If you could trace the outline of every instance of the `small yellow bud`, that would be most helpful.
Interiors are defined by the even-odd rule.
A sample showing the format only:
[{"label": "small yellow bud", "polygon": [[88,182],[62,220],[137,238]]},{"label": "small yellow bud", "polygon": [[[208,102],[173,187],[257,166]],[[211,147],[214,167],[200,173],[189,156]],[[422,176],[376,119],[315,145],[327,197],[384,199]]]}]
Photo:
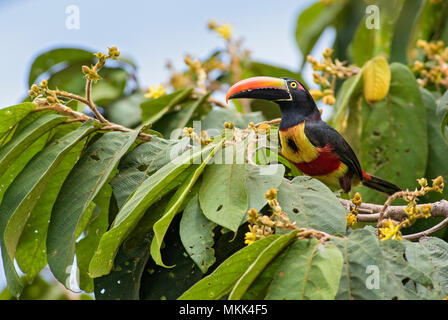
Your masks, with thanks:
[{"label": "small yellow bud", "polygon": [[309,91],[314,100],[318,100],[322,98],[324,94],[323,93],[321,90],[314,89]]},{"label": "small yellow bud", "polygon": [[432,180],[433,184],[432,186],[435,192],[436,191],[441,193],[443,192],[444,184],[443,178],[444,177],[440,176]]},{"label": "small yellow bud", "polygon": [[417,179],[417,181],[422,188],[427,187],[428,184],[426,178],[420,178],[422,179]]},{"label": "small yellow bud", "polygon": [[268,124],[262,123],[264,124],[261,124],[258,128],[258,132],[263,133],[269,133],[270,131],[270,125]]},{"label": "small yellow bud", "polygon": [[424,218],[428,218],[431,217],[431,211],[432,205],[430,204],[425,204],[421,206],[421,213]]},{"label": "small yellow bud", "polygon": [[351,227],[356,224],[357,220],[356,215],[352,213],[348,213],[347,215],[346,213],[347,222],[347,226],[350,227]]},{"label": "small yellow bud", "polygon": [[335,102],[336,101],[334,96],[332,95],[326,95],[328,96],[324,96],[322,100],[325,104],[329,105],[333,105]]},{"label": "small yellow bud", "polygon": [[120,54],[120,50],[119,52],[116,46],[113,46],[109,48],[109,57],[112,59],[116,60],[119,56]]},{"label": "small yellow bud", "polygon": [[224,127],[227,129],[232,129],[234,128],[234,124],[230,122],[224,122]]},{"label": "small yellow bud", "polygon": [[47,88],[48,84],[48,81],[44,79],[45,80],[42,80],[39,86],[42,88]]},{"label": "small yellow bud", "polygon": [[91,71],[91,69],[87,66],[83,65],[85,66],[82,66],[82,70],[84,74],[88,75]]},{"label": "small yellow bud", "polygon": [[271,200],[275,200],[277,197],[277,192],[278,190],[274,188],[271,188],[267,193],[266,191],[265,197],[266,199]]},{"label": "small yellow bud", "polygon": [[359,206],[362,204],[362,200],[361,195],[357,192],[351,200],[354,205]]}]

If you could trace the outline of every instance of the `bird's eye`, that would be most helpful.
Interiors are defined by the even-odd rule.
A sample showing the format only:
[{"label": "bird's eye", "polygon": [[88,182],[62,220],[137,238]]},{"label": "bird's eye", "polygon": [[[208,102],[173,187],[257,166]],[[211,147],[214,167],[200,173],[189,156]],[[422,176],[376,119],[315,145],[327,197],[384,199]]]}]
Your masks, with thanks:
[{"label": "bird's eye", "polygon": [[291,82],[290,84],[291,88],[295,88],[293,89],[297,88],[297,83],[295,82]]}]

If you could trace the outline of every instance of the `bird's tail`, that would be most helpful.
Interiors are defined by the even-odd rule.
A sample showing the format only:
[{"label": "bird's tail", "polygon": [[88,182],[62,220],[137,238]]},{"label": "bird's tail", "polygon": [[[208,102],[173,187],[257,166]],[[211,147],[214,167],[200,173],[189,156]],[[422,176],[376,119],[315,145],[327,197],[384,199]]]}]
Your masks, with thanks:
[{"label": "bird's tail", "polygon": [[368,174],[363,171],[363,179],[362,184],[377,191],[385,193],[389,195],[391,195],[399,191],[401,191],[401,188],[400,188],[394,184],[382,179],[372,175]]}]

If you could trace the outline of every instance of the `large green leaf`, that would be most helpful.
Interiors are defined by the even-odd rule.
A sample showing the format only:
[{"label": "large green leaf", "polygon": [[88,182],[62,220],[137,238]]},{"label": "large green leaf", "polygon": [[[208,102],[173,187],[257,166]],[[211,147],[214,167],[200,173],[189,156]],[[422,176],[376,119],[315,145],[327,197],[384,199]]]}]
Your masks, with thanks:
[{"label": "large green leaf", "polygon": [[343,259],[342,255],[338,249],[330,243],[323,244],[314,238],[310,240],[298,240],[290,246],[287,253],[277,271],[267,293],[266,299],[294,299],[292,300],[316,299],[329,300],[334,299],[338,290],[343,264]]},{"label": "large green leaf", "polygon": [[51,177],[43,192],[31,213],[21,235],[15,256],[21,271],[26,273],[28,279],[34,278],[47,263],[47,255],[46,244],[47,232],[53,206],[60,190],[66,178],[77,161],[85,145],[84,140],[77,144],[64,156],[63,160],[57,167],[54,173]]},{"label": "large green leaf", "polygon": [[73,264],[75,250],[76,232],[85,211],[108,179],[110,175],[122,157],[133,144],[138,134],[138,130],[130,133],[116,132],[107,133],[97,140],[88,148],[65,181],[54,206],[51,217],[47,238],[47,247],[48,263],[53,274],[59,281],[63,282],[66,277],[66,273],[67,267]]},{"label": "large green leaf", "polygon": [[[404,0],[380,0],[375,2],[376,11],[366,14],[365,19],[362,20],[354,37],[352,44],[352,55],[357,66],[363,66],[365,62],[378,55],[383,54],[389,55],[393,34],[395,21],[403,5]],[[370,24],[375,22],[378,23],[378,27]],[[378,17],[374,15],[378,13]]]},{"label": "large green leaf", "polygon": [[259,240],[235,253],[216,268],[214,272],[197,283],[179,297],[180,300],[218,300],[231,291],[232,288],[245,271],[255,260],[264,249],[281,236],[282,235],[272,235]]},{"label": "large green leaf", "polygon": [[67,119],[68,117],[51,114],[39,118],[24,128],[19,133],[15,134],[9,142],[0,149],[0,166],[2,169],[0,172],[0,177],[2,176],[17,157],[23,152],[35,141],[41,136]]},{"label": "large green leaf", "polygon": [[337,95],[336,102],[334,106],[335,111],[333,115],[333,124],[334,128],[340,132],[343,132],[344,126],[344,120],[346,119],[347,109],[351,101],[353,101],[356,96],[359,95],[362,89],[362,70],[356,75],[346,80],[343,84]]},{"label": "large green leaf", "polygon": [[[416,179],[424,176],[427,164],[428,146],[427,134],[426,111],[424,107],[418,85],[412,72],[405,66],[394,62],[391,66],[391,82],[389,92],[385,99],[371,106],[366,103],[363,104],[363,129],[361,139],[362,158],[361,163],[364,170],[369,173],[380,177],[396,184],[403,189],[415,187]],[[373,190],[367,189],[361,191],[363,201],[376,203],[386,200],[383,195]],[[403,159],[406,159],[406,168],[403,167]]]},{"label": "large green leaf", "polygon": [[419,22],[423,14],[426,1],[405,0],[402,9],[394,27],[390,52],[390,62],[399,62],[404,64],[408,64],[409,49],[414,47],[415,35],[419,26]]},{"label": "large green leaf", "polygon": [[87,121],[78,129],[57,140],[47,147],[32,159],[16,178],[4,194],[3,200],[0,206],[0,230],[3,261],[8,283],[8,288],[13,295],[19,294],[21,289],[20,281],[12,263],[20,236],[30,214],[53,174],[64,157],[77,143],[94,129],[93,121]]},{"label": "large green leaf", "polygon": [[30,69],[28,83],[29,87],[34,83],[39,76],[44,73],[49,71],[52,67],[60,63],[80,63],[89,64],[89,62],[93,61],[94,57],[92,53],[88,51],[80,49],[74,48],[58,48],[45,52],[37,57],[32,64]]},{"label": "large green leaf", "polygon": [[190,258],[184,249],[179,236],[179,216],[176,215],[166,234],[164,241],[166,245],[162,250],[162,254],[166,263],[174,266],[171,268],[166,268],[156,264],[151,258],[145,267],[145,270],[142,276],[140,291],[140,296],[142,299],[159,300],[171,300],[177,298],[190,287],[200,280],[202,276],[202,272]]},{"label": "large green leaf", "polygon": [[[205,170],[199,193],[199,199],[201,208],[205,216],[210,220],[235,232],[236,232],[242,221],[248,206],[248,199],[246,191],[246,173],[245,164],[236,163],[236,155],[238,152],[237,148],[244,147],[242,143],[233,148],[233,163],[227,164],[212,163]],[[221,151],[227,152],[226,148]]]},{"label": "large green leaf", "polygon": [[445,140],[448,141],[448,139],[445,134],[446,128],[448,125],[448,91],[446,91],[443,96],[442,96],[438,102],[438,106],[437,108],[438,112],[445,113],[442,117],[443,119],[440,126],[442,134]]},{"label": "large green leaf", "polygon": [[223,146],[218,142],[206,157],[200,165],[194,165],[192,171],[185,179],[168,204],[165,213],[153,226],[154,236],[151,246],[151,255],[153,259],[158,265],[165,266],[162,261],[160,250],[163,242],[163,239],[167,230],[178,210],[200,176],[208,163],[219,149]]},{"label": "large green leaf", "polygon": [[272,188],[278,188],[281,183],[282,183],[285,170],[284,166],[280,164],[276,164],[274,165],[261,165],[259,166],[247,165],[246,170],[246,190],[248,197],[248,209],[253,208],[259,211],[266,205],[268,200],[265,197],[266,192]]},{"label": "large green leaf", "polygon": [[256,279],[265,269],[296,237],[297,231],[293,231],[278,238],[266,247],[259,255],[256,259],[247,269],[244,273],[238,280],[232,290],[229,296],[229,300],[238,300],[242,298],[245,293]]},{"label": "large green leaf", "polygon": [[1,219],[6,222],[4,232],[4,243],[11,259],[13,259],[18,241],[21,233],[31,212],[45,188],[49,180],[67,153],[82,139],[94,130],[93,121],[87,121],[77,130],[70,133],[53,143],[36,156],[19,175],[4,195],[3,201],[0,207]]},{"label": "large green leaf", "polygon": [[121,247],[116,256],[114,264],[115,266],[112,272],[105,276],[94,279],[95,291],[95,298],[98,300],[138,300],[140,296],[140,286],[142,274],[146,264],[150,256],[149,251],[150,236],[140,243],[139,247],[132,250],[127,249],[124,243]]},{"label": "large green leaf", "polygon": [[[426,110],[428,134],[428,159],[426,173],[426,177],[429,179],[433,179],[440,175],[448,182],[448,168],[446,158],[447,153],[448,155],[448,141],[443,138],[440,128],[442,119],[437,111],[437,105],[435,100],[430,92],[423,88],[421,89],[422,99]],[[441,198],[448,198],[448,188],[445,188],[442,195],[431,193],[431,201],[437,201]]]},{"label": "large green leaf", "polygon": [[333,234],[344,234],[346,230],[346,214],[345,210],[336,197],[327,186],[315,179],[305,176],[299,176],[290,181],[284,179],[279,188],[277,200],[278,200],[284,212],[288,215],[289,219],[299,227],[311,228]]},{"label": "large green leaf", "polygon": [[221,133],[222,129],[224,129],[224,122],[232,122],[236,127],[241,128],[246,128],[250,122],[257,123],[265,120],[264,119],[261,112],[254,112],[246,114],[242,114],[233,109],[224,109],[215,109],[208,113],[208,114],[204,119],[201,124],[202,130],[207,130],[209,136],[213,136]]},{"label": "large green leaf", "polygon": [[184,152],[188,145],[190,140],[186,138],[179,140],[165,140],[154,136],[149,142],[141,144],[125,156],[119,165],[119,172],[111,181],[118,207],[121,208],[130,195],[153,173],[171,161],[175,155],[179,155]]},{"label": "large green leaf", "polygon": [[0,146],[9,141],[14,131],[16,125],[23,119],[33,110],[37,107],[35,104],[26,102],[21,104],[1,109],[0,110]]},{"label": "large green leaf", "polygon": [[168,188],[171,182],[190,166],[192,162],[196,161],[206,152],[213,148],[213,143],[206,147],[198,149],[194,148],[189,150],[167,164],[144,181],[130,196],[117,215],[109,231],[104,234],[101,239],[98,248],[93,257],[89,267],[89,271],[92,277],[98,277],[109,273],[113,265],[113,261],[116,253],[119,247],[123,241],[135,227],[145,212],[155,201],[168,192],[175,186]]},{"label": "large green leaf", "polygon": [[190,257],[196,264],[200,268],[203,273],[206,273],[209,267],[213,265],[216,260],[214,254],[213,246],[214,242],[213,235],[214,237],[213,229],[215,228],[216,224],[208,219],[204,216],[200,207],[198,196],[196,195],[188,203],[182,215],[179,228],[180,237],[183,245],[186,251]]},{"label": "large green leaf", "polygon": [[112,193],[112,189],[107,182],[98,193],[94,200],[95,205],[92,216],[84,232],[84,236],[80,241],[76,243],[76,262],[79,272],[79,288],[87,292],[92,292],[94,288],[93,279],[89,276],[88,271],[89,263],[97,247],[101,237],[109,226],[109,212]]},{"label": "large green leaf", "polygon": [[[334,238],[330,241],[342,252],[344,260],[344,265],[341,277],[340,284],[336,299],[354,300],[373,300],[384,299],[384,290],[380,290],[385,287],[385,272],[383,264],[382,255],[377,237],[369,231],[365,229],[356,229],[347,238]],[[377,271],[377,275],[372,273]],[[377,279],[373,278],[378,275]],[[374,280],[378,281],[375,284]]]},{"label": "large green leaf", "polygon": [[161,97],[143,102],[140,106],[142,114],[142,121],[148,124],[152,124],[158,120],[164,115],[172,108],[178,104],[185,102],[189,98],[191,94],[193,89],[189,88],[190,89],[183,89],[170,94],[161,96]]},{"label": "large green leaf", "polygon": [[406,249],[405,250],[406,259],[410,265],[422,272],[428,277],[432,279],[432,284],[429,286],[423,286],[417,283],[415,284],[418,294],[424,298],[433,298],[440,299],[446,297],[448,294],[448,265],[447,261],[448,251],[448,247],[446,243],[440,239],[433,237],[423,238],[417,243],[413,242],[405,242]]},{"label": "large green leaf", "polygon": [[302,64],[306,61],[306,57],[311,51],[320,36],[325,29],[334,23],[340,13],[348,1],[343,0],[343,1],[332,2],[331,4],[325,4],[321,1],[316,2],[306,9],[301,12],[296,24],[295,35],[297,43],[304,58]]}]

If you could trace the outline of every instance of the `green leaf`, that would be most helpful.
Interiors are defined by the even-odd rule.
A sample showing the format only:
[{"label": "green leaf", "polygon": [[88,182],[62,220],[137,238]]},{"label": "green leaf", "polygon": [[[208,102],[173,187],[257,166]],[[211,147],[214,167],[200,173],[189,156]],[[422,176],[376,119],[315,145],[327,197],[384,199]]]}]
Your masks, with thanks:
[{"label": "green leaf", "polygon": [[138,129],[131,133],[115,132],[110,132],[105,134],[91,145],[86,151],[66,179],[57,199],[52,212],[47,238],[47,257],[50,268],[53,274],[59,281],[64,282],[66,275],[67,267],[73,264],[75,250],[76,232],[85,211],[109,178],[110,175],[122,157],[133,144],[138,134]]},{"label": "green leaf", "polygon": [[335,111],[333,115],[333,125],[336,130],[343,133],[344,127],[344,120],[346,119],[347,109],[351,101],[353,101],[355,96],[359,96],[362,91],[362,69],[358,74],[350,78],[343,82],[342,86],[337,95],[336,102],[334,106]]},{"label": "green leaf", "polygon": [[182,133],[182,129],[187,126],[193,126],[192,121],[194,119],[200,120],[201,110],[207,109],[207,105],[211,108],[209,103],[207,100],[210,94],[211,93],[207,93],[207,94],[199,96],[197,100],[193,102],[186,103],[178,110],[173,110],[165,115],[161,120],[154,124],[153,128],[156,130],[161,132],[165,137],[169,137],[172,139],[177,139],[178,137],[174,135],[180,136]]},{"label": "green leaf", "polygon": [[214,254],[213,246],[214,242],[213,235],[214,237],[213,229],[215,228],[216,224],[205,218],[200,207],[198,196],[196,195],[188,203],[182,215],[179,230],[181,240],[184,247],[189,256],[193,260],[203,273],[207,272],[208,268],[214,264],[216,260]]},{"label": "green leaf", "polygon": [[441,123],[441,126],[440,126],[443,138],[447,141],[448,141],[448,139],[445,134],[446,127],[448,126],[448,91],[446,91],[443,96],[439,100],[437,109],[441,111],[439,112],[445,112],[445,114]]},{"label": "green leaf", "polygon": [[137,92],[132,94],[113,102],[107,106],[107,119],[112,122],[118,124],[131,128],[137,126],[141,122],[140,105],[145,99],[142,92]]},{"label": "green leaf", "polygon": [[85,145],[85,139],[77,144],[64,156],[63,160],[57,167],[32,211],[20,237],[19,243],[15,255],[16,259],[21,271],[25,273],[28,279],[34,278],[47,263],[47,255],[46,244],[47,232],[53,206],[64,182],[66,178],[78,160],[81,153]]},{"label": "green leaf", "polygon": [[0,167],[3,169],[0,173],[0,177],[4,174],[9,167],[19,155],[23,152],[35,141],[41,136],[67,119],[68,117],[51,114],[38,118],[38,119],[21,130],[18,134],[14,135],[10,141],[0,149]]},{"label": "green leaf", "polygon": [[243,275],[245,271],[255,260],[266,247],[282,235],[272,235],[259,240],[240,250],[234,254],[217,267],[213,273],[198,282],[178,298],[180,300],[218,300],[231,291],[237,280]]},{"label": "green leaf", "polygon": [[218,142],[204,160],[201,165],[195,166],[194,164],[192,172],[188,175],[167,206],[164,215],[153,225],[154,236],[151,245],[151,256],[157,264],[166,267],[162,261],[160,250],[162,245],[165,234],[172,220],[177,213],[179,208],[196,182],[208,163],[220,148],[221,150],[222,144]]},{"label": "green leaf", "polygon": [[176,216],[173,221],[168,230],[164,241],[166,245],[162,252],[163,257],[169,265],[175,265],[171,268],[167,268],[157,265],[151,258],[147,264],[145,270],[142,276],[140,292],[140,298],[147,300],[171,300],[177,298],[190,287],[202,278],[202,272],[190,258],[184,249],[179,236],[179,216]]},{"label": "green leaf", "polygon": [[[384,291],[380,289],[385,287],[385,271],[383,265],[382,255],[377,237],[369,231],[365,229],[356,229],[346,238],[332,238],[331,242],[340,250],[343,255],[344,261],[344,266],[342,272],[339,289],[335,298],[339,300],[375,300],[384,299]],[[373,279],[375,269],[368,269],[373,267],[378,269],[378,287],[370,283],[369,277]],[[368,284],[373,286],[368,288]]]},{"label": "green leaf", "polygon": [[346,213],[344,208],[336,197],[327,186],[315,179],[305,176],[298,176],[290,182],[284,179],[279,188],[277,199],[281,206],[283,211],[287,214],[291,222],[295,222],[298,227],[310,228],[326,232],[332,234],[344,234],[346,230]]},{"label": "green leaf", "polygon": [[3,200],[0,206],[0,230],[3,261],[6,275],[8,280],[8,288],[13,295],[18,295],[21,289],[20,281],[14,267],[12,260],[15,254],[17,243],[31,211],[36,204],[46,185],[60,163],[66,154],[73,147],[83,138],[93,130],[93,121],[87,121],[77,130],[68,134],[59,140],[57,140],[34,157],[20,173],[4,194]]},{"label": "green leaf", "polygon": [[256,259],[247,269],[244,273],[238,280],[232,290],[229,296],[229,300],[238,300],[242,298],[245,293],[249,288],[255,280],[276,257],[296,238],[297,231],[293,231],[289,233],[278,238],[270,244],[260,253]]},{"label": "green leaf", "polygon": [[248,197],[248,209],[253,208],[259,211],[266,205],[268,200],[265,197],[266,192],[273,188],[278,188],[281,183],[282,183],[285,170],[285,166],[276,164],[277,165],[261,165],[259,166],[247,165],[246,170],[246,190]]},{"label": "green leaf", "polygon": [[98,300],[138,300],[140,296],[140,287],[142,275],[146,264],[150,256],[149,244],[150,238],[148,237],[140,243],[139,247],[132,250],[127,249],[124,243],[121,247],[116,256],[114,264],[114,269],[109,274],[99,278],[94,278],[95,292],[95,298]]},{"label": "green leaf", "polygon": [[107,230],[109,226],[109,211],[112,193],[112,189],[109,184],[106,183],[98,193],[94,200],[95,205],[93,215],[88,224],[85,231],[85,237],[76,243],[76,260],[79,271],[79,288],[87,292],[92,292],[94,289],[93,279],[88,275],[88,269],[90,261],[97,247],[101,237]]},{"label": "green leaf", "polygon": [[406,259],[410,265],[422,272],[428,277],[432,279],[432,284],[435,290],[439,291],[442,299],[448,295],[448,244],[444,241],[435,237],[425,237],[420,239],[418,243],[406,242]]},{"label": "green leaf", "polygon": [[399,62],[404,64],[408,64],[409,48],[414,48],[415,42],[414,38],[418,28],[420,19],[421,19],[424,11],[425,1],[405,0],[397,20],[394,27],[390,52],[390,62]]},{"label": "green leaf", "polygon": [[58,48],[46,52],[38,56],[31,65],[28,82],[28,86],[31,87],[31,86],[41,74],[47,72],[54,66],[60,63],[80,63],[89,64],[89,61],[93,61],[94,57],[92,53],[88,51],[80,49],[72,48]]},{"label": "green leaf", "polygon": [[153,173],[161,168],[173,159],[174,156],[179,155],[187,148],[190,140],[186,138],[179,140],[167,140],[156,137],[154,137],[148,142],[140,145],[126,155],[120,163],[119,168],[119,172],[111,181],[118,207],[121,208],[130,195]]},{"label": "green leaf", "polygon": [[4,232],[4,239],[6,248],[11,259],[13,259],[18,241],[21,233],[31,212],[45,188],[49,180],[65,156],[79,141],[92,132],[93,128],[93,121],[88,121],[79,128],[79,129],[68,134],[47,147],[33,159],[19,175],[4,195],[3,201],[0,207],[0,212],[2,212],[2,220],[6,220]]},{"label": "green leaf", "polygon": [[21,104],[1,109],[0,110],[0,147],[7,142],[8,142],[11,137],[10,133],[15,131],[12,131],[19,122],[27,116],[30,112],[36,108],[35,104],[26,102]]},{"label": "green leaf", "polygon": [[[235,232],[236,232],[242,221],[246,212],[248,205],[248,199],[246,191],[246,171],[244,163],[240,164],[236,161],[237,150],[243,146],[243,142],[232,149],[233,153],[233,160],[231,164],[225,164],[213,163],[208,166],[205,171],[199,192],[199,199],[201,208],[205,216],[212,221]],[[227,152],[227,148],[223,149],[223,153]]]},{"label": "green leaf", "polygon": [[301,12],[296,24],[295,35],[297,43],[304,58],[302,66],[306,60],[306,56],[310,53],[312,49],[324,30],[336,21],[338,16],[347,3],[347,1],[338,1],[327,5],[320,1],[310,6]]},{"label": "green leaf", "polygon": [[[419,88],[414,76],[408,67],[394,62],[391,66],[391,81],[389,93],[384,100],[378,102],[371,106],[366,103],[363,104],[363,129],[361,139],[361,148],[362,152],[361,163],[363,169],[367,172],[396,184],[403,189],[413,189],[416,185],[416,179],[424,176],[427,164],[428,148],[426,114]],[[371,189],[363,188],[361,192],[364,201],[378,203],[385,201],[385,196]],[[406,159],[406,170],[403,170],[403,159]]]},{"label": "green leaf", "polygon": [[[440,130],[440,127],[442,119],[437,111],[437,104],[431,93],[425,89],[420,88],[423,102],[426,109],[428,136],[428,158],[426,172],[426,177],[429,179],[433,179],[440,175],[448,182],[448,167],[446,164],[446,156],[448,153],[448,140],[444,139]],[[448,198],[448,188],[445,189],[442,195],[429,194],[430,198],[430,202],[437,201],[441,198]]]},{"label": "green leaf", "polygon": [[[379,0],[375,2],[375,4],[378,10],[364,16],[366,18],[361,21],[352,43],[352,54],[355,64],[359,66],[363,66],[365,62],[378,55],[383,54],[389,55],[393,35],[395,22],[398,16],[396,12],[400,12],[403,5],[403,0]],[[379,24],[378,28],[369,25],[375,21]],[[375,15],[376,11],[379,15],[377,18]]]},{"label": "green leaf", "polygon": [[115,254],[123,241],[134,228],[142,217],[145,211],[158,199],[172,189],[175,185],[170,188],[167,187],[172,181],[191,165],[191,162],[197,161],[203,153],[208,151],[215,146],[212,144],[199,150],[194,149],[189,150],[167,164],[144,181],[130,196],[117,215],[109,231],[104,234],[101,239],[98,248],[93,257],[89,267],[89,272],[92,277],[98,277],[109,273],[112,267]]},{"label": "green leaf", "polygon": [[220,135],[224,126],[224,122],[232,122],[236,127],[241,128],[246,128],[250,122],[257,123],[265,120],[264,119],[261,112],[254,112],[247,114],[242,114],[233,109],[224,109],[215,109],[209,112],[207,116],[204,119],[201,124],[201,130],[207,130],[208,136]]},{"label": "green leaf", "polygon": [[140,106],[142,114],[142,121],[146,124],[152,124],[158,120],[164,115],[172,108],[177,105],[187,100],[190,96],[193,90],[192,87],[188,89],[183,89],[167,95],[164,95],[158,98],[143,102]]},{"label": "green leaf", "polygon": [[343,258],[341,253],[336,247],[329,243],[323,244],[314,238],[310,240],[298,240],[290,246],[287,253],[277,271],[267,293],[266,299],[313,299],[330,300],[334,298],[338,290],[343,264]]},{"label": "green leaf", "polygon": [[404,259],[406,246],[400,240],[388,240],[379,242],[382,253],[383,263],[386,273],[386,277],[385,286],[381,289],[384,291],[386,299],[414,299],[418,298],[416,294],[403,285],[403,282],[409,279],[424,286],[428,286],[432,285],[432,279],[410,264]]}]

